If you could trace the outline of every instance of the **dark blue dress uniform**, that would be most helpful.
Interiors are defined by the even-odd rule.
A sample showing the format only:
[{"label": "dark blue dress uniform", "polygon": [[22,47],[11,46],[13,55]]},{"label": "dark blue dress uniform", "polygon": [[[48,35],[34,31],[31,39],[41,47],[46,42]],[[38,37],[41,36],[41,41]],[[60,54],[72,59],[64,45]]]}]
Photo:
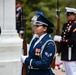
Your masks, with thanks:
[{"label": "dark blue dress uniform", "polygon": [[16,17],[16,27],[17,33],[20,33],[20,30],[24,30],[24,25],[23,20],[25,17],[23,10],[23,8],[21,7],[17,8],[16,9],[16,15],[18,15],[18,17]]},{"label": "dark blue dress uniform", "polygon": [[[60,46],[60,48],[59,51],[60,49],[62,54],[61,55],[61,60],[68,61],[76,61],[76,25],[75,21],[69,21],[69,22],[64,24],[63,26],[62,33],[62,40],[66,40],[64,41],[61,41]],[[71,55],[69,57],[69,48],[71,48]],[[67,39],[69,41],[67,42],[66,42]],[[70,58],[70,59],[69,60],[69,58]]]},{"label": "dark blue dress uniform", "polygon": [[21,26],[21,16],[22,10],[21,12],[22,8],[18,10],[16,8],[16,15],[19,14],[19,15],[20,16],[16,17],[16,27],[17,33],[19,33]]},{"label": "dark blue dress uniform", "polygon": [[[54,75],[50,67],[50,65],[52,62],[53,58],[55,54],[55,45],[50,36],[48,35],[50,34],[46,34],[38,44],[33,48],[34,44],[35,44],[36,38],[32,41],[29,52],[29,56],[30,57],[26,58],[25,63],[28,65],[29,69],[29,74],[27,75]],[[42,53],[41,52],[42,49],[41,49],[43,45],[44,45],[47,40],[51,40],[52,41],[48,41],[47,44],[46,44],[44,49]],[[42,56],[42,57],[41,58],[41,56]]]},{"label": "dark blue dress uniform", "polygon": [[[51,64],[55,54],[56,48],[55,44],[51,37],[52,36],[48,34],[50,33],[45,33],[41,40],[35,45],[35,44],[37,40],[37,38],[33,39],[33,41],[31,43],[29,51],[29,55],[25,60],[25,64],[29,65],[28,66],[28,75],[54,75],[54,74],[51,69],[50,64]],[[41,13],[37,12],[36,11],[36,16],[38,17],[34,17],[33,20],[35,20],[33,24],[36,24],[34,25],[38,24],[39,26],[39,24],[48,26],[50,28],[50,26],[53,27],[54,27],[52,23],[42,14],[44,13],[39,12]],[[51,25],[49,26],[47,25]]]}]

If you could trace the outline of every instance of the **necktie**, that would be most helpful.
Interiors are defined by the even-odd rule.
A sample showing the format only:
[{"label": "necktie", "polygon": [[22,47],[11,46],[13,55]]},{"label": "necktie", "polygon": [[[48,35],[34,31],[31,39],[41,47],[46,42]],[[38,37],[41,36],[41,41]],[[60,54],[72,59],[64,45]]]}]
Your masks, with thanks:
[{"label": "necktie", "polygon": [[31,47],[31,50],[38,39],[38,37],[34,38],[32,42],[31,43],[30,49]]},{"label": "necktie", "polygon": [[39,38],[37,37],[35,42],[33,48],[39,43]]},{"label": "necktie", "polygon": [[36,37],[35,40],[35,42],[40,38]]}]

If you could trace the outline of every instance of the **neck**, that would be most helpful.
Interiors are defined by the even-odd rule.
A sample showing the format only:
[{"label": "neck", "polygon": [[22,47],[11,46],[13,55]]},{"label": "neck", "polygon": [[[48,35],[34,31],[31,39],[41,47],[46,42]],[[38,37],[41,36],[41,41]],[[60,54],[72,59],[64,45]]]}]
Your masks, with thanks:
[{"label": "neck", "polygon": [[39,37],[46,34],[47,33],[43,33],[43,34],[38,35]]},{"label": "neck", "polygon": [[69,20],[68,23],[72,23],[76,20]]}]

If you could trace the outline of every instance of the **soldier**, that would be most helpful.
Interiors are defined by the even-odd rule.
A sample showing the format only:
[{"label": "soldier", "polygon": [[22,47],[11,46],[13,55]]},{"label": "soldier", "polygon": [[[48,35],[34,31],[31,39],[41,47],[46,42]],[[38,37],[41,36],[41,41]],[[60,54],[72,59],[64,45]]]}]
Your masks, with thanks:
[{"label": "soldier", "polygon": [[17,33],[19,33],[21,26],[21,11],[22,13],[21,9],[22,11],[21,4],[19,1],[17,4],[16,2],[16,27]]},{"label": "soldier", "polygon": [[22,7],[22,4],[19,2],[17,2],[16,5],[16,27],[17,33],[22,34],[24,31],[24,15]]},{"label": "soldier", "polygon": [[76,25],[75,21],[76,15],[76,9],[74,8],[70,8],[66,7],[65,10],[66,8],[66,17],[68,22],[63,25],[61,37],[59,36],[60,37],[56,36],[54,38],[55,41],[59,41],[60,42],[60,46],[59,53],[61,52],[61,60],[63,61],[65,69],[66,75],[76,75]]},{"label": "soldier", "polygon": [[54,74],[51,69],[50,67],[50,63],[51,64],[55,54],[56,49],[55,44],[51,37],[50,33],[52,33],[53,32],[52,27],[54,27],[53,23],[48,20],[41,12],[36,12],[36,16],[34,16],[33,21],[34,19],[33,23],[34,27],[34,34],[37,34],[38,36],[32,40],[31,45],[30,43],[29,56],[23,56],[22,54],[21,59],[22,63],[26,64],[27,66],[28,64],[28,75],[54,75]]}]

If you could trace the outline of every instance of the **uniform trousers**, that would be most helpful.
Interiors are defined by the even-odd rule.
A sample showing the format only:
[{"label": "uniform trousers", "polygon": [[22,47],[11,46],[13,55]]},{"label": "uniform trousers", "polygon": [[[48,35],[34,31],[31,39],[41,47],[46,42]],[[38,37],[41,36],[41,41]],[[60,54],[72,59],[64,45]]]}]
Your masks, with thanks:
[{"label": "uniform trousers", "polygon": [[76,61],[69,61],[71,62],[67,61],[63,61],[64,66],[66,75],[76,75]]}]

